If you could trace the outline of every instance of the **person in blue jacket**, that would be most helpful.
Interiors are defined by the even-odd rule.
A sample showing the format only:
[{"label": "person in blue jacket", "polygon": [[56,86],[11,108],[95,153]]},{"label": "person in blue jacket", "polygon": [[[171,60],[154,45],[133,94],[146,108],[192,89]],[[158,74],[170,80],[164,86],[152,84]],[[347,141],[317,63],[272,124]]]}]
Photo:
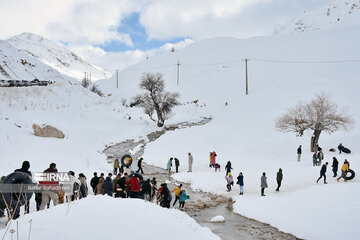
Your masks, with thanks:
[{"label": "person in blue jacket", "polygon": [[108,194],[106,195],[112,196],[113,194],[113,188],[112,179],[108,176],[104,182],[102,187],[103,189],[103,194]]},{"label": "person in blue jacket", "polygon": [[298,156],[297,160],[300,161],[301,156],[302,152],[302,146],[300,145],[297,150],[297,156]]},{"label": "person in blue jacket", "polygon": [[240,195],[243,195],[244,191],[244,180],[243,182],[244,177],[242,172],[240,172],[238,177],[237,178],[238,182],[237,180],[237,184],[239,184],[240,188]]},{"label": "person in blue jacket", "polygon": [[187,195],[185,190],[182,190],[179,195],[179,206],[180,208],[184,208],[185,202],[188,198],[189,199],[191,198]]}]

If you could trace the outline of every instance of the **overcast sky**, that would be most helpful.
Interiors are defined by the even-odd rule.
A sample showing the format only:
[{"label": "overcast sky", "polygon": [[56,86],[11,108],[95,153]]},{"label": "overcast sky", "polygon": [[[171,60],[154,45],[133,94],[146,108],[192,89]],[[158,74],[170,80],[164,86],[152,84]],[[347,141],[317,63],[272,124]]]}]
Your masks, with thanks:
[{"label": "overcast sky", "polygon": [[101,0],[0,0],[0,39],[4,39],[23,32],[31,32],[62,43],[90,62],[106,68],[110,70],[121,69],[156,53],[167,50],[173,46],[185,46],[191,42],[213,37],[228,36],[243,38],[253,36],[272,34],[275,29],[285,24],[305,11],[317,10],[332,0]]}]

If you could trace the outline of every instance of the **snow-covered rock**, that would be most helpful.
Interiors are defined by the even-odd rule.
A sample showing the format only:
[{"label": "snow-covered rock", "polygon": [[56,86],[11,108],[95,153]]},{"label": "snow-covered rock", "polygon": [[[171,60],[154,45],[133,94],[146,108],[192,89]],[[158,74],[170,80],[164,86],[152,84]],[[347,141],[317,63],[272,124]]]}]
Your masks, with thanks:
[{"label": "snow-covered rock", "polygon": [[217,223],[221,222],[225,222],[225,218],[223,216],[219,215],[214,217],[211,219],[211,222]]}]

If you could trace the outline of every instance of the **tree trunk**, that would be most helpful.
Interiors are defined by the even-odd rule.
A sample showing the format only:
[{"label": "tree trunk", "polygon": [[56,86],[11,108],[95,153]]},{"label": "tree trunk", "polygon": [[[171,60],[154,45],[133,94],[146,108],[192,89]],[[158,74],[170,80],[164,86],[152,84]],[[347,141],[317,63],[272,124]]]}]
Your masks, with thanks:
[{"label": "tree trunk", "polygon": [[311,146],[310,148],[312,152],[318,151],[318,143],[321,132],[321,130],[314,130],[314,132],[311,138]]}]

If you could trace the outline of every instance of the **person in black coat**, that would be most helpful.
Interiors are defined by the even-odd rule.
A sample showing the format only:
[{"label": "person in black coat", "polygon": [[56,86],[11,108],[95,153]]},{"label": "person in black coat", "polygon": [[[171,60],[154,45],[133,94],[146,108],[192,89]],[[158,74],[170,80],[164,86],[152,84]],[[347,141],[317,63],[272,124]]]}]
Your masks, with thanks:
[{"label": "person in black coat", "polygon": [[176,158],[174,158],[175,161],[176,173],[178,173],[178,168],[180,164],[178,159]]},{"label": "person in black coat", "polygon": [[[28,161],[24,161],[22,164],[22,167],[19,169],[17,169],[13,172],[22,172],[28,175],[30,179],[32,178],[32,174],[30,170],[29,172],[30,164]],[[27,199],[25,203],[25,214],[29,213],[30,205],[30,199]],[[26,193],[24,196],[26,197]]]},{"label": "person in black coat", "polygon": [[144,198],[146,201],[150,201],[151,199],[151,188],[150,179],[147,179],[142,185],[142,193],[144,197]]},{"label": "person in black coat", "polygon": [[99,182],[100,177],[97,176],[97,172],[94,172],[94,177],[91,179],[90,184],[93,190],[93,191],[95,195],[96,188]]},{"label": "person in black coat", "polygon": [[231,163],[232,162],[228,161],[225,167],[226,173],[225,177],[226,176],[228,176],[228,173],[231,172],[232,166],[231,168]]},{"label": "person in black coat", "polygon": [[316,182],[318,183],[319,180],[323,177],[324,177],[324,184],[327,184],[326,179],[326,173],[328,162],[327,162],[324,164],[323,165],[320,171],[320,176]]},{"label": "person in black coat", "polygon": [[278,172],[277,171],[277,176],[276,178],[278,186],[277,187],[276,191],[280,191],[279,190],[281,186],[281,184],[283,177],[282,169],[280,168]]},{"label": "person in black coat", "polygon": [[163,207],[170,208],[170,205],[172,198],[171,194],[168,188],[166,183],[163,183],[162,186],[163,187],[162,190],[161,194],[162,198],[160,205]]},{"label": "person in black coat", "polygon": [[141,171],[141,174],[144,174],[142,167],[142,163],[143,159],[142,157],[138,160],[137,167],[138,165],[138,170],[135,172],[139,173],[137,172]]},{"label": "person in black coat", "polygon": [[332,170],[334,174],[333,178],[334,177],[338,176],[337,175],[338,168],[338,164],[339,164],[336,158],[334,157],[333,156]]},{"label": "person in black coat", "polygon": [[112,196],[113,192],[113,186],[112,181],[110,177],[106,177],[106,181],[105,179],[104,183],[102,187],[103,189],[103,194],[108,194],[106,195]]}]

